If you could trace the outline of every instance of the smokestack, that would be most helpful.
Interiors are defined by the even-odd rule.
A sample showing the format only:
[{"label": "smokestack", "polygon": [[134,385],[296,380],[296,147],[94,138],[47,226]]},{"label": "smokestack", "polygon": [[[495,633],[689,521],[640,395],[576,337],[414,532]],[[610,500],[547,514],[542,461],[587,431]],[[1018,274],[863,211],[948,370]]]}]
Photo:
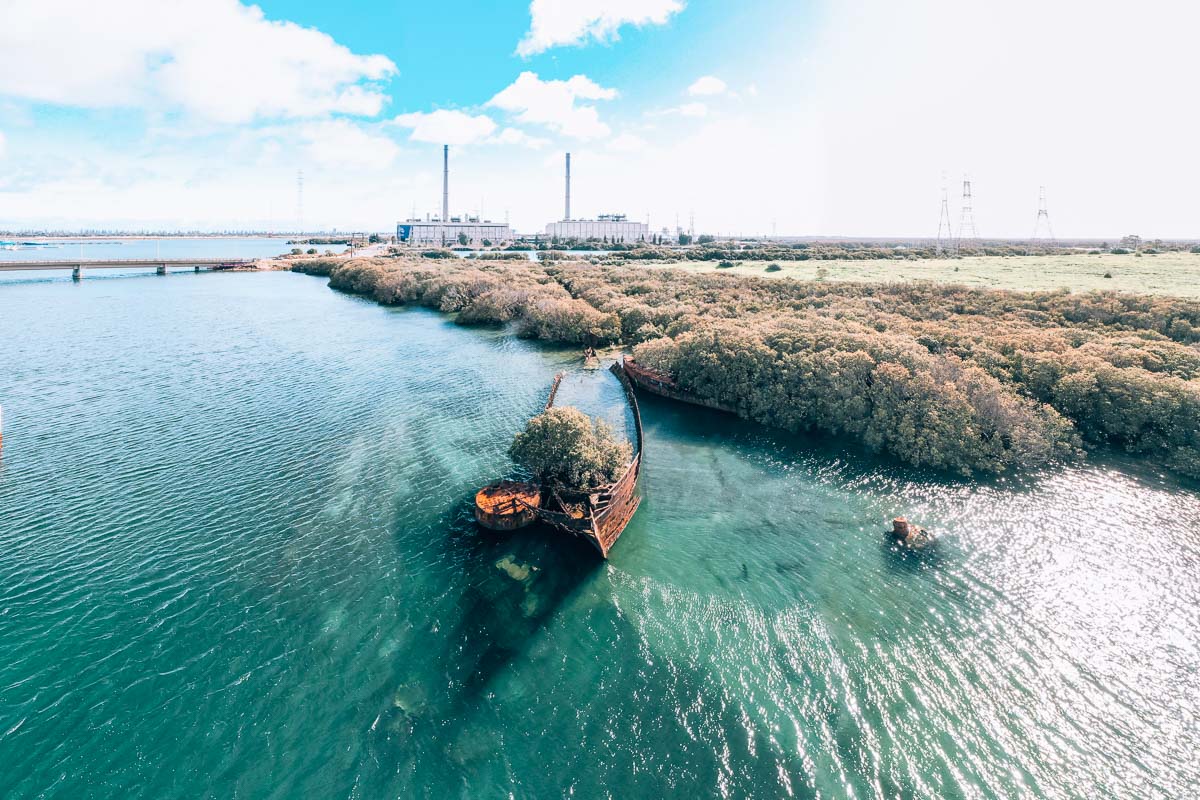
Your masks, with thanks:
[{"label": "smokestack", "polygon": [[571,221],[570,195],[571,183],[570,161],[571,157],[567,151],[565,161],[566,168],[565,173],[565,212],[564,221]]},{"label": "smokestack", "polygon": [[448,145],[444,145],[444,161],[443,192],[442,219],[443,223],[449,221],[448,179],[448,155],[449,149]]}]

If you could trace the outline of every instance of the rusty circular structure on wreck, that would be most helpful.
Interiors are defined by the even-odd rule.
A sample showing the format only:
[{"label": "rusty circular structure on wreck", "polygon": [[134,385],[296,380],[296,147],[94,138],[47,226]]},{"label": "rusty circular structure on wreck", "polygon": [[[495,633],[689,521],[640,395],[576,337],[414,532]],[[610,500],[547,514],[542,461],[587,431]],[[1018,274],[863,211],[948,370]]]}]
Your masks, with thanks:
[{"label": "rusty circular structure on wreck", "polygon": [[475,518],[480,525],[491,530],[506,531],[514,530],[527,526],[536,520],[541,501],[541,488],[535,484],[512,481],[501,481],[480,489],[475,496]]}]

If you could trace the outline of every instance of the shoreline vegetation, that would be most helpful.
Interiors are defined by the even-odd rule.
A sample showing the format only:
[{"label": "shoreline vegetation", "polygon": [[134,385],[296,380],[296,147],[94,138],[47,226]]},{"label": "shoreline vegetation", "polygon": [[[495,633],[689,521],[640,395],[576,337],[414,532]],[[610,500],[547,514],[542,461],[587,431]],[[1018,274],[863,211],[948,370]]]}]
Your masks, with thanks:
[{"label": "shoreline vegetation", "polygon": [[638,361],[668,374],[695,396],[731,407],[744,418],[795,432],[816,431],[849,438],[912,465],[969,475],[1039,467],[1075,458],[1090,446],[1113,446],[1194,479],[1200,477],[1200,300],[1110,292],[1014,291],[947,285],[782,280],[717,272],[554,262],[401,258],[295,260],[293,271],[329,277],[332,288],[368,296],[386,305],[414,304],[453,314],[460,324],[513,324],[519,336],[566,344],[618,344],[631,348]]}]

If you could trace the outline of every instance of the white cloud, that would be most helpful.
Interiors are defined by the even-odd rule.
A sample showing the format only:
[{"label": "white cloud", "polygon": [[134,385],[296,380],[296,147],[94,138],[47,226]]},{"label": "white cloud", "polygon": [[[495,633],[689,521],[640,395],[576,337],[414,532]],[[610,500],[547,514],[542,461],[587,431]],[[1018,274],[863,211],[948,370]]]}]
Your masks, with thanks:
[{"label": "white cloud", "polygon": [[601,138],[611,133],[609,127],[601,121],[594,106],[577,105],[576,100],[612,100],[619,94],[615,89],[602,87],[583,75],[576,75],[566,81],[556,80],[542,81],[536,73],[525,71],[515,81],[488,101],[487,106],[501,109],[515,114],[520,122],[541,125],[568,136],[582,139]]},{"label": "white cloud", "polygon": [[428,113],[411,113],[398,116],[392,121],[399,126],[413,129],[411,140],[441,144],[462,145],[478,143],[517,145],[537,150],[549,144],[549,139],[533,136],[516,127],[505,127],[497,131],[497,124],[487,114],[474,115],[454,110],[438,110]]},{"label": "white cloud", "polygon": [[670,16],[683,10],[684,0],[533,0],[530,4],[531,26],[524,39],[518,44],[517,53],[523,56],[534,55],[556,46],[580,44],[589,39],[604,41],[616,38],[618,30],[624,24],[639,26],[666,23]]},{"label": "white cloud", "polygon": [[388,167],[394,160],[400,149],[393,140],[385,136],[371,133],[348,120],[340,119],[303,124],[298,132],[305,142],[304,149],[309,158],[321,165],[340,168],[352,168],[365,169],[373,167]]},{"label": "white cloud", "polygon": [[650,117],[669,116],[675,115],[696,118],[705,117],[708,113],[708,107],[705,103],[699,102],[690,102],[678,106],[661,109],[647,111],[645,115]]},{"label": "white cloud", "polygon": [[376,115],[386,99],[375,82],[390,78],[397,68],[385,55],[356,55],[324,33],[291,23],[267,20],[260,8],[231,0],[114,0],[102,3],[82,3],[65,0],[4,0],[0,33],[0,94],[28,100],[91,108],[124,107],[183,111],[191,115],[222,123],[248,122],[256,118],[301,118],[333,113]]},{"label": "white cloud", "polygon": [[[743,111],[684,123],[678,118],[662,123],[661,130],[652,134],[641,128],[618,131],[609,141],[572,146],[572,208],[574,216],[591,217],[600,213],[624,213],[641,222],[649,215],[654,230],[674,225],[677,212],[684,226],[694,210],[698,229],[705,233],[740,231],[769,234],[772,219],[778,219],[780,231],[799,229],[792,219],[813,217],[815,203],[804,190],[806,176],[814,173],[819,156],[809,128],[794,124],[773,126]],[[504,164],[481,163],[492,185],[503,185],[502,205],[512,209],[513,224],[522,232],[542,231],[548,221],[562,218],[562,152],[548,150],[536,156],[520,152]],[[713,161],[719,153],[720,169],[706,169]],[[432,186],[428,196],[436,197],[437,188]]]},{"label": "white cloud", "polygon": [[394,122],[402,127],[412,128],[411,138],[415,141],[456,145],[471,144],[485,139],[493,133],[496,128],[495,122],[487,115],[472,115],[456,110],[437,110],[427,113],[418,112],[400,115],[394,118]]},{"label": "white cloud", "polygon": [[648,147],[647,141],[637,135],[625,132],[615,137],[608,144],[608,148],[615,152],[636,152],[644,150]]},{"label": "white cloud", "polygon": [[[149,149],[122,141],[82,140],[77,152],[23,141],[21,162],[0,171],[0,207],[13,210],[4,223],[15,227],[76,229],[97,228],[207,230],[248,229],[294,230],[296,225],[296,169],[304,166],[304,216],[307,225],[318,228],[387,230],[408,208],[416,173],[385,167],[399,150],[365,128],[359,132],[303,122],[272,129],[269,140],[224,132],[215,137],[189,140],[178,151]],[[253,155],[280,147],[276,163],[256,164]],[[440,191],[440,168],[436,177]]]},{"label": "white cloud", "polygon": [[506,127],[490,141],[502,144],[511,144],[524,146],[535,150],[540,149],[550,143],[548,139],[531,136],[518,128]]},{"label": "white cloud", "polygon": [[699,78],[688,87],[687,93],[692,96],[712,96],[725,94],[728,89],[727,84],[719,78],[710,75],[706,75]]},{"label": "white cloud", "polygon": [[5,134],[0,130],[0,159],[3,159],[5,157],[7,150],[7,144]]}]

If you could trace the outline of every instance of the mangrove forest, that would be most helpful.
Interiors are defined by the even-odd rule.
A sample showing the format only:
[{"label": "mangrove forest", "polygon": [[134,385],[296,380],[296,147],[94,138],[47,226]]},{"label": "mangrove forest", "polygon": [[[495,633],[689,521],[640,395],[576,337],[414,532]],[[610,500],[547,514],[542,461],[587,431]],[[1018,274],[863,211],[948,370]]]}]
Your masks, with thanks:
[{"label": "mangrove forest", "polygon": [[687,392],[732,409],[742,417],[797,432],[812,431],[848,438],[910,464],[968,475],[1037,467],[1074,458],[1090,447],[1115,447],[1192,478],[1200,476],[1200,301],[1110,292],[1015,292],[948,285],[810,282],[561,261],[551,262],[386,258],[297,261],[293,270],[328,276],[332,287],[369,296],[388,305],[416,304],[452,314],[460,324],[512,324],[520,335],[551,342],[626,346],[640,362],[670,375]]}]

